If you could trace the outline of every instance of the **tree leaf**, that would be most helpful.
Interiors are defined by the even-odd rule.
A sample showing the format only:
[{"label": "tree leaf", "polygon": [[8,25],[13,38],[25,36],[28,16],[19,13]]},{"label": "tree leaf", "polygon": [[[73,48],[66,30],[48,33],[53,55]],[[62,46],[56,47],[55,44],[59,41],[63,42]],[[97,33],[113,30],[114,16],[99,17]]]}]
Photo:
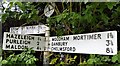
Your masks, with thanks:
[{"label": "tree leaf", "polygon": [[76,57],[78,56],[74,56],[74,59],[78,58]]},{"label": "tree leaf", "polygon": [[6,19],[9,14],[7,13],[6,13],[2,15],[2,22],[4,23]]},{"label": "tree leaf", "polygon": [[120,12],[120,7],[117,7],[116,11]]},{"label": "tree leaf", "polygon": [[94,63],[94,59],[88,59],[87,64],[93,64]]},{"label": "tree leaf", "polygon": [[114,6],[118,3],[114,2],[107,2],[106,4],[107,6],[110,10],[113,9],[113,5]]},{"label": "tree leaf", "polygon": [[52,59],[53,60],[49,63],[51,64],[55,64],[58,59],[59,58],[56,58]]},{"label": "tree leaf", "polygon": [[7,64],[9,62],[7,60],[3,60],[2,63],[3,64]]},{"label": "tree leaf", "polygon": [[11,2],[9,3],[10,7],[11,8],[12,8],[14,4],[15,3]]},{"label": "tree leaf", "polygon": [[62,61],[60,63],[61,65],[66,63]]},{"label": "tree leaf", "polygon": [[112,62],[114,62],[115,63],[118,59],[117,55],[114,55],[112,58]]},{"label": "tree leaf", "polygon": [[19,7],[23,7],[23,6],[22,2],[16,2],[16,3]]},{"label": "tree leaf", "polygon": [[106,23],[108,23],[109,18],[110,19],[106,14],[102,13],[101,15],[101,19]]},{"label": "tree leaf", "polygon": [[24,14],[23,14],[19,16],[19,21],[23,16]]}]

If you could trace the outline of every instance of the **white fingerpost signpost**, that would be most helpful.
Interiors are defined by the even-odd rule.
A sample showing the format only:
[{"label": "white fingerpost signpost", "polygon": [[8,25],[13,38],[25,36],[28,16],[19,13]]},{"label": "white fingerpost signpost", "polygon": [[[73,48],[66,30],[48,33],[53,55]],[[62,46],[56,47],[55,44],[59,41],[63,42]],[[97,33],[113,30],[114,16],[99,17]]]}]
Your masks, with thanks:
[{"label": "white fingerpost signpost", "polygon": [[49,62],[49,58],[46,57],[49,55],[49,51],[48,53],[50,46],[49,48],[49,44],[50,32],[50,28],[48,27],[46,28],[45,37],[45,43],[46,41],[45,45],[45,49],[44,52],[45,50],[44,54],[44,58],[43,62],[44,66],[48,66]]},{"label": "white fingerpost signpost", "polygon": [[3,46],[3,50],[24,50],[26,48],[33,48],[33,50],[38,51],[44,51],[45,41],[45,37],[39,36],[25,35],[17,34],[6,32],[4,32]]},{"label": "white fingerpost signpost", "polygon": [[29,26],[17,27],[11,27],[10,30],[11,33],[20,34],[45,34],[45,29],[46,31],[47,26],[43,25],[32,25],[34,26]]},{"label": "white fingerpost signpost", "polygon": [[33,46],[33,50],[38,51],[44,51],[46,41],[45,43],[45,37],[40,36],[26,35],[27,34],[45,34],[45,33],[47,26],[43,25],[31,25],[33,26],[29,26],[15,27],[11,27],[10,30],[10,34],[9,32],[5,32],[4,34],[3,49],[6,50],[23,50],[23,48],[32,48]]},{"label": "white fingerpost signpost", "polygon": [[[4,37],[3,37],[3,50],[22,50],[26,48],[33,48],[33,50],[35,50],[35,51],[44,51],[44,59],[43,59],[43,63],[45,66],[49,66],[47,64],[49,64],[49,59],[48,58],[46,58],[49,55],[49,52],[81,53],[81,54],[100,54],[100,55],[114,55],[117,54],[117,31],[104,31],[104,32],[94,32],[94,33],[86,33],[86,34],[66,35],[66,36],[60,36],[58,37],[58,36],[53,36],[53,37],[50,37],[50,33],[49,30],[51,29],[49,27],[45,27],[45,29],[43,29],[41,32],[42,32],[41,34],[45,33],[45,37],[42,37],[42,36],[32,36],[32,35],[24,35],[24,34],[32,34],[32,33],[35,34],[34,30],[33,29],[35,29],[36,30],[36,27],[35,28],[27,29],[27,28],[22,29],[23,27],[20,27],[19,29],[18,27],[12,27],[10,31],[11,31],[11,33],[10,32],[4,32]],[[28,30],[33,30],[33,32]],[[18,28],[16,32],[16,28]],[[29,31],[29,32],[26,32],[26,31]],[[22,34],[19,34],[19,33],[22,33]],[[22,31],[24,32],[22,33]],[[18,33],[17,35],[16,33]],[[38,27],[37,27],[38,30]],[[38,32],[40,33],[39,31]],[[15,28],[13,29],[13,28]],[[28,26],[27,26],[28,27]],[[29,27],[30,27],[30,26]],[[37,34],[38,34],[38,33]]]},{"label": "white fingerpost signpost", "polygon": [[[47,28],[46,31],[45,37],[37,36],[25,35],[17,34],[6,32],[4,32],[3,46],[3,50],[21,50],[26,47],[30,48],[33,47],[34,47],[35,52],[36,51],[45,51],[58,52],[75,53],[92,54],[96,54],[109,55],[113,55],[117,54],[117,31],[112,31],[98,32],[82,34],[70,35],[63,36],[57,37],[58,36],[50,37],[49,36],[49,28]],[[46,57],[46,54],[45,55]]]},{"label": "white fingerpost signpost", "polygon": [[81,34],[71,35],[56,37],[58,36],[52,37],[50,37],[50,47],[52,52],[61,52],[72,53],[76,53],[91,54],[98,54],[109,55],[113,55],[117,54],[117,31],[107,31],[103,32],[99,32],[91,33]]}]

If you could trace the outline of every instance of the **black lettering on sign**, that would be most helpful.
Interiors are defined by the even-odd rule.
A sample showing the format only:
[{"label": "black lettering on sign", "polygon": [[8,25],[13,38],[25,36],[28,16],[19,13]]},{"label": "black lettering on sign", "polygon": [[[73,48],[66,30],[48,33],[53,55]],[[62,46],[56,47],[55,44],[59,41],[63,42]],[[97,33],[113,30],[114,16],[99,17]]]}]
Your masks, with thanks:
[{"label": "black lettering on sign", "polygon": [[113,43],[112,40],[106,40],[107,43],[106,46],[112,45],[113,47]]},{"label": "black lettering on sign", "polygon": [[38,40],[41,41],[41,39],[42,38],[38,37]]},{"label": "black lettering on sign", "polygon": [[106,53],[113,53],[113,49],[108,47],[107,49],[106,47]]},{"label": "black lettering on sign", "polygon": [[73,36],[73,40],[92,40],[97,39],[101,39],[101,34],[94,34],[90,35],[81,35]]},{"label": "black lettering on sign", "polygon": [[23,44],[22,47],[23,50],[25,48]]},{"label": "black lettering on sign", "polygon": [[60,51],[62,51],[62,47],[60,47]]},{"label": "black lettering on sign", "polygon": [[10,38],[14,38],[13,34],[12,33]]},{"label": "black lettering on sign", "polygon": [[52,46],[67,46],[67,43],[69,42],[52,42]]},{"label": "black lettering on sign", "polygon": [[110,45],[110,40],[106,40],[107,44],[105,45],[108,46]]},{"label": "black lettering on sign", "polygon": [[50,46],[50,43],[48,43],[48,46]]},{"label": "black lettering on sign", "polygon": [[107,33],[107,38],[114,38],[113,34],[111,33]]},{"label": "black lettering on sign", "polygon": [[7,44],[5,48],[8,49],[17,49],[15,50],[19,49],[23,49],[28,48],[28,46],[22,45],[13,45]]},{"label": "black lettering on sign", "polygon": [[6,38],[10,38],[10,34],[6,34]]},{"label": "black lettering on sign", "polygon": [[37,50],[41,50],[41,47],[37,47]]},{"label": "black lettering on sign", "polygon": [[44,47],[44,51],[48,50],[47,49],[47,47]]},{"label": "black lettering on sign", "polygon": [[[18,35],[18,39],[20,39],[20,35]],[[23,37],[26,39],[26,36]]]},{"label": "black lettering on sign", "polygon": [[73,46],[73,52],[77,51],[76,50],[75,46],[74,48]]},{"label": "black lettering on sign", "polygon": [[101,36],[101,34],[98,34],[98,39],[102,39]]},{"label": "black lettering on sign", "polygon": [[15,34],[14,38],[17,39],[17,35]]},{"label": "black lettering on sign", "polygon": [[14,45],[11,45],[11,49],[14,49]]},{"label": "black lettering on sign", "polygon": [[18,45],[18,49],[21,49],[22,48],[21,45]]},{"label": "black lettering on sign", "polygon": [[57,49],[54,47],[51,48],[52,51]]},{"label": "black lettering on sign", "polygon": [[39,45],[39,42],[37,42],[37,45]]},{"label": "black lettering on sign", "polygon": [[52,41],[68,41],[69,39],[69,37],[55,37],[57,38],[52,38]]},{"label": "black lettering on sign", "polygon": [[37,47],[37,50],[39,50],[39,47]]},{"label": "black lettering on sign", "polygon": [[76,48],[74,47],[52,47],[51,50],[54,51],[62,51],[60,52],[65,51],[65,52],[70,51],[75,52]]},{"label": "black lettering on sign", "polygon": [[23,35],[15,34],[6,34],[6,38],[9,38],[20,39],[30,40],[34,40],[34,37],[30,36]]},{"label": "black lettering on sign", "polygon": [[38,49],[41,50],[41,48]]},{"label": "black lettering on sign", "polygon": [[6,43],[15,44],[30,44],[30,41],[25,40],[21,40],[11,39],[6,39]]},{"label": "black lettering on sign", "polygon": [[29,47],[25,45],[26,46],[22,45],[24,46],[24,49],[27,48]]},{"label": "black lettering on sign", "polygon": [[15,47],[13,48],[18,49],[16,45],[15,46]]},{"label": "black lettering on sign", "polygon": [[10,45],[6,45],[6,48],[10,49]]},{"label": "black lettering on sign", "polygon": [[6,39],[6,43],[8,43],[9,39]]},{"label": "black lettering on sign", "polygon": [[73,40],[81,40],[81,36],[73,36]]}]

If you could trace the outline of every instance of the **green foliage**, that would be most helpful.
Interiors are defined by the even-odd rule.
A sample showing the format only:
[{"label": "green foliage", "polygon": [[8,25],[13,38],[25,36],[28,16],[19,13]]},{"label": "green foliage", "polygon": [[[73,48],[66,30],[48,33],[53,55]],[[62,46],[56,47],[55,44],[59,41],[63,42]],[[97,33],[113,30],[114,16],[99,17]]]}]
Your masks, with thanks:
[{"label": "green foliage", "polygon": [[[60,36],[61,35],[65,34],[69,34],[69,32],[73,33],[77,33],[77,30],[74,28],[78,27],[78,24],[81,24],[81,16],[78,14],[74,12],[69,13],[65,11],[64,12],[59,15],[58,15],[54,17],[48,18],[47,21],[49,23],[50,27],[52,30],[53,31],[58,35]],[[76,29],[80,30],[79,28]],[[66,31],[64,32],[61,31]],[[82,31],[83,30],[81,30],[81,31]]]},{"label": "green foliage", "polygon": [[51,54],[51,55],[47,57],[50,58],[52,56],[53,56],[55,57],[51,59],[49,64],[56,64],[57,63],[57,59],[58,61],[60,57],[61,56],[56,54],[56,55]]},{"label": "green foliage", "polygon": [[58,59],[59,58],[56,58],[52,59],[53,60],[49,63],[51,64],[55,64]]},{"label": "green foliage", "polygon": [[9,14],[7,13],[6,13],[2,15],[2,22],[4,23],[6,19]]},{"label": "green foliage", "polygon": [[12,54],[8,57],[6,59],[2,60],[2,64],[35,64],[35,61],[39,60],[36,58],[35,57],[33,54],[35,52],[31,49],[26,49],[20,54],[16,54],[18,55]]},{"label": "green foliage", "polygon": [[0,66],[2,65],[2,57],[0,57]]},{"label": "green foliage", "polygon": [[115,63],[118,59],[117,55],[116,55],[112,57],[112,62]]},{"label": "green foliage", "polygon": [[119,50],[118,54],[113,56],[112,58],[112,62],[116,64],[119,64],[120,62],[120,52]]},{"label": "green foliage", "polygon": [[[69,57],[65,59],[67,60],[62,60],[61,62],[60,57],[61,59],[60,54],[57,54],[53,55],[53,53],[47,58],[51,58],[49,65],[50,64],[56,64],[56,66],[60,66],[63,65],[64,66],[66,64],[71,65],[72,64],[76,64],[76,61],[75,61],[77,57],[76,55],[73,57],[71,57],[67,54]],[[51,56],[54,56],[52,59]]]},{"label": "green foliage", "polygon": [[[61,14],[48,18],[47,17],[47,21],[49,24],[52,32],[55,32],[56,35],[70,34],[73,33],[71,34],[81,33],[90,32],[104,30],[109,30],[106,26],[110,25],[110,22],[115,24],[116,22],[115,23],[116,19],[117,19],[118,22],[118,18],[115,17],[116,16],[118,17],[119,15],[119,7],[118,7],[116,6],[120,3],[113,2],[115,3],[96,3],[98,2],[94,3],[89,3],[88,1],[87,6],[86,4],[83,8],[82,6],[80,12],[69,12],[69,8],[67,11],[67,9],[63,11],[62,12]],[[113,18],[116,18],[115,21]],[[117,7],[117,9],[115,8]],[[114,17],[112,16],[114,15]]]},{"label": "green foliage", "polygon": [[[31,5],[34,3],[30,2],[23,2],[25,3],[19,2],[10,2],[9,6],[10,5],[11,6],[2,10],[6,13],[2,15],[2,21],[3,23],[6,22],[7,18],[11,18],[10,17],[17,20],[25,20],[25,22],[29,24],[30,23],[34,21],[39,22],[37,21],[41,20],[41,17],[37,14],[39,14],[39,10],[35,7],[37,6]],[[17,5],[18,6],[20,11],[14,10],[16,11],[12,11],[10,10],[13,6]]]},{"label": "green foliage", "polygon": [[[57,36],[72,34],[85,33],[99,31],[114,30],[119,30],[119,28],[117,29],[117,27],[120,23],[120,3],[118,2],[87,2],[87,0],[86,1],[86,3],[62,3],[62,4],[59,8],[58,4],[55,8],[55,11],[61,13],[53,13],[55,14],[48,18],[42,18],[44,19],[48,22],[47,23],[51,29],[51,35],[59,35]],[[24,20],[28,23],[33,21],[38,22],[38,21],[42,22],[42,19],[40,15],[38,15],[39,10],[36,9],[36,6],[40,5],[39,4],[43,4],[44,3],[39,3],[36,5],[30,2],[24,3],[19,2],[15,2],[10,4],[11,5],[10,9],[14,4],[17,4],[19,7],[23,12],[13,12],[9,11],[9,9],[5,9],[3,10],[7,12],[6,13],[2,15],[2,19],[4,22],[5,24],[5,20],[9,17],[10,17],[17,20]],[[118,64],[120,63],[120,52],[117,53],[119,54],[112,56],[94,55],[87,55],[90,57],[81,57],[82,60],[81,61],[79,64],[107,64],[111,63]],[[9,63],[13,63],[13,62],[17,63],[19,62],[28,64],[32,63],[31,64],[35,62],[33,61],[36,61],[35,57],[32,56],[34,55],[29,55],[30,51],[28,52],[24,52],[18,55],[13,55],[15,54],[10,55],[7,59],[2,61],[2,63],[6,64]],[[51,58],[51,56],[53,56],[52,59],[50,59],[50,64],[55,64],[59,66],[60,64],[64,65],[65,64],[76,64],[77,61],[75,60],[79,57],[75,55],[72,57],[68,54],[69,57],[67,57],[66,56],[65,61],[60,61],[60,56],[59,54],[51,53],[47,58]],[[27,12],[27,10],[30,10],[30,12]],[[43,13],[42,17],[44,15]],[[42,6],[38,6],[40,7]],[[119,40],[118,41],[119,43]],[[30,57],[32,58],[29,58]],[[86,59],[83,59],[84,58]]]},{"label": "green foliage", "polygon": [[112,60],[108,57],[110,56],[106,56],[96,55],[90,55],[90,57],[87,61],[87,64],[109,64],[106,62],[110,62]]},{"label": "green foliage", "polygon": [[120,62],[120,52],[119,50],[118,54],[112,56],[108,56],[98,55],[90,55],[90,56],[87,61],[86,63],[82,62],[85,64],[111,64],[109,63],[114,64],[119,64]]},{"label": "green foliage", "polygon": [[107,5],[107,6],[110,10],[113,9],[114,6],[116,6],[116,2],[111,2],[113,3],[110,2],[105,4]]}]

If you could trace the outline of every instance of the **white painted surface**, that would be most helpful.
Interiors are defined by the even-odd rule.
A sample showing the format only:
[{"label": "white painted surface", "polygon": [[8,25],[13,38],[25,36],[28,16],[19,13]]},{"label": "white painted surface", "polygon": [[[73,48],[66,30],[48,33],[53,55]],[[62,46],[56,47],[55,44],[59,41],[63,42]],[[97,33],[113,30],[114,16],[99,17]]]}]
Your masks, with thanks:
[{"label": "white painted surface", "polygon": [[47,26],[43,25],[34,25],[32,26],[17,27],[11,27],[10,30],[11,33],[20,34],[44,34]]},{"label": "white painted surface", "polygon": [[44,9],[44,12],[46,17],[49,17],[54,13],[55,3],[52,3],[52,5],[46,5]]},{"label": "white painted surface", "polygon": [[[52,39],[55,38],[59,39],[56,37],[58,36],[52,37],[50,37],[50,47],[52,47],[48,50],[51,50],[53,52],[63,52],[72,53],[76,53],[91,54],[96,54],[109,55],[113,55],[117,54],[117,31],[107,31],[103,32],[99,32],[91,33],[81,34],[73,35],[61,36],[61,38],[66,38],[66,37],[70,39],[68,40],[53,41]],[[97,39],[87,39],[89,38],[88,36],[85,40],[85,36],[83,40],[82,39],[78,40],[73,40],[75,36],[80,36],[78,37],[83,36],[85,35],[87,36],[91,35],[95,36],[95,34]],[[57,43],[60,42],[60,43],[64,42],[64,45],[63,46],[53,45],[51,44],[53,43]],[[60,48],[64,48],[65,46],[66,48],[70,47],[72,48],[71,52],[70,50],[63,49],[65,50],[61,49],[63,50],[59,50]],[[105,45],[108,44],[107,40],[108,41],[110,41],[110,45],[109,46]],[[97,35],[101,36],[97,38]],[[53,49],[53,48],[58,48],[58,51],[57,49]],[[113,46],[112,44],[113,42]],[[107,49],[108,48],[110,49]]]},{"label": "white painted surface", "polygon": [[[37,36],[25,35],[17,34],[6,32],[4,32],[3,45],[3,50],[23,50],[23,48],[20,48],[20,46],[25,46],[23,47],[28,46],[29,48],[33,47],[33,50],[38,51],[44,51],[45,43],[45,37]],[[30,38],[27,38],[28,36]],[[26,38],[24,38],[25,36]],[[19,44],[19,48],[18,47]],[[8,47],[6,47],[7,45]],[[39,49],[37,49],[38,47]],[[11,37],[10,38],[10,36],[11,36]],[[12,38],[12,36],[13,36],[13,37]],[[13,41],[10,41],[11,40]],[[26,43],[25,44],[25,42],[26,42]],[[38,43],[39,43],[39,44],[38,45]],[[11,47],[9,47],[9,46],[10,46]],[[13,47],[12,48],[12,46],[13,46]],[[16,46],[16,47],[15,48],[15,46]],[[40,48],[41,48],[42,49],[40,49]]]}]

